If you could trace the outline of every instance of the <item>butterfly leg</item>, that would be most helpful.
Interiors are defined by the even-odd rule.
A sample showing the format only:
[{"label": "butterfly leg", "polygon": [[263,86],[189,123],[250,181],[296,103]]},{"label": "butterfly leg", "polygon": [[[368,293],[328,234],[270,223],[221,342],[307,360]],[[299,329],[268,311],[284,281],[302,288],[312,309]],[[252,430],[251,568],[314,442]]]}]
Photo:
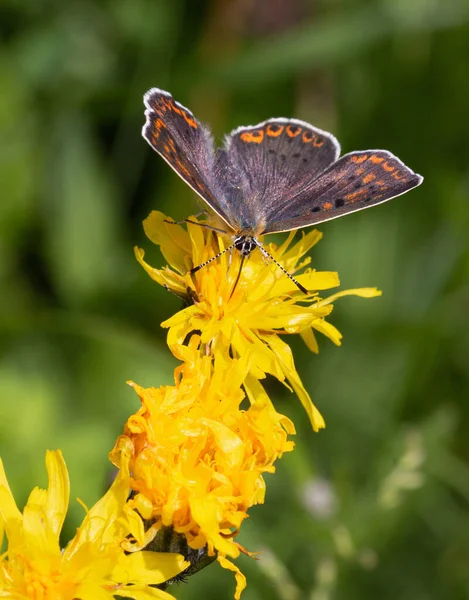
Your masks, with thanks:
[{"label": "butterfly leg", "polygon": [[189,219],[185,219],[185,222],[200,226],[205,228],[219,233],[225,234],[229,233],[227,231],[219,228],[214,227],[205,223],[201,223],[194,221],[193,221],[188,218]]},{"label": "butterfly leg", "polygon": [[[191,220],[189,217],[180,221],[175,221],[167,219],[164,219],[163,223],[164,222],[169,224],[178,225],[185,223],[189,223],[203,227],[207,229],[212,230],[224,234],[228,233],[227,231],[222,229],[211,226],[204,222],[200,223],[196,221]],[[193,216],[196,217],[206,214],[206,210],[201,212]]]},{"label": "butterfly leg", "polygon": [[166,291],[177,297],[185,302],[186,305],[188,305],[188,300],[187,296],[176,292],[172,290],[171,289],[167,284],[164,284],[164,289],[165,287]]},{"label": "butterfly leg", "polygon": [[228,261],[227,270],[228,272],[230,268],[232,263],[233,255],[234,248],[231,248],[230,252],[229,250]]},{"label": "butterfly leg", "polygon": [[[164,222],[171,224],[176,224],[180,225],[186,222],[189,219],[185,219],[178,221],[176,221],[168,219],[164,219]],[[197,218],[200,216],[208,214],[206,210],[203,210],[198,213],[196,213],[193,217]]]}]

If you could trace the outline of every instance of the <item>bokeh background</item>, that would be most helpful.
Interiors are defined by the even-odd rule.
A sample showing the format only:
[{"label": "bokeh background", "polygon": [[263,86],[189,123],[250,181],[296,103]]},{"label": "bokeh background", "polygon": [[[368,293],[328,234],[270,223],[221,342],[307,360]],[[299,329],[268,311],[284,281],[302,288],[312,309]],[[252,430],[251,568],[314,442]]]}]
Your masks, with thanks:
[{"label": "bokeh background", "polygon": [[[140,222],[155,208],[181,219],[199,209],[194,195],[139,137],[143,119],[142,94],[153,85],[168,90],[212,127],[217,139],[239,124],[252,124],[272,116],[296,116],[337,134],[344,151],[382,147],[393,151],[426,179],[420,188],[383,206],[319,226],[325,237],[312,253],[315,268],[339,271],[342,287],[379,286],[384,296],[371,300],[345,298],[337,303],[331,321],[345,334],[341,349],[322,338],[319,356],[313,356],[296,340],[292,340],[299,372],[326,419],[327,430],[314,435],[296,398],[274,381],[268,387],[280,411],[289,415],[297,425],[296,451],[280,460],[277,476],[267,476],[267,504],[253,509],[239,539],[250,550],[262,550],[261,560],[238,560],[249,581],[243,600],[268,597],[276,600],[461,599],[469,598],[469,111],[469,3],[464,0],[74,0],[2,0],[0,76],[0,313],[0,451],[20,504],[35,484],[45,485],[45,448],[62,448],[71,474],[72,494],[92,506],[113,476],[106,456],[128,415],[138,408],[137,397],[125,383],[128,378],[147,386],[171,382],[174,364],[158,324],[179,308],[178,299],[154,285],[134,260],[132,246],[144,246],[150,263],[161,264],[161,256],[144,236]],[[179,598],[232,598],[234,586],[232,575],[213,565],[172,591]],[[71,535],[82,516],[82,508],[73,501],[64,536]]]}]

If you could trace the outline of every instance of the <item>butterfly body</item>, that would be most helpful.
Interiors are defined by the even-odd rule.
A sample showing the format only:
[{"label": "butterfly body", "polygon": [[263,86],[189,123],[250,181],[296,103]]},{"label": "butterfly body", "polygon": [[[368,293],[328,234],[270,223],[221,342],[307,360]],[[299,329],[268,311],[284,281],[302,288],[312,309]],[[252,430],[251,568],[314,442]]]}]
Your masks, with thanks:
[{"label": "butterfly body", "polygon": [[257,247],[262,248],[258,240],[261,235],[294,230],[327,221],[383,202],[404,193],[420,184],[424,178],[415,173],[393,154],[385,150],[371,150],[352,152],[340,157],[340,145],[333,135],[298,119],[275,118],[264,121],[255,126],[239,127],[227,135],[223,148],[215,148],[210,131],[196,119],[188,109],[174,100],[168,92],[153,88],[144,95],[146,121],[141,134],[146,140],[227,225],[234,235],[234,246],[246,257]]}]

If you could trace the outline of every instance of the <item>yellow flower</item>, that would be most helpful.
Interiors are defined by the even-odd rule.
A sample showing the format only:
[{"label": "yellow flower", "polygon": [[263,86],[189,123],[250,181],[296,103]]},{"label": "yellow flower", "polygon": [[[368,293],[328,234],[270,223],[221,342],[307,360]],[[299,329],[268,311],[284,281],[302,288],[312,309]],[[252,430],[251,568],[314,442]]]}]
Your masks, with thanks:
[{"label": "yellow flower", "polygon": [[244,577],[226,557],[236,558],[243,549],[234,540],[250,506],[264,502],[265,487],[263,473],[274,471],[274,461],[284,453],[293,449],[293,443],[287,440],[287,433],[294,433],[294,427],[290,420],[277,412],[258,382],[254,382],[255,399],[246,410],[239,409],[244,396],[241,386],[248,377],[249,365],[246,359],[235,360],[201,355],[199,336],[193,335],[187,346],[176,346],[175,352],[183,362],[175,371],[175,385],[156,388],[143,388],[131,382],[142,403],[141,409],[128,419],[124,432],[110,456],[115,465],[121,467],[121,457],[131,453],[131,487],[137,493],[130,503],[152,526],[146,533],[145,545],[151,541],[161,527],[172,526],[174,531],[185,535],[189,546],[195,550],[207,546],[209,555],[217,554],[217,560],[226,568],[235,570],[237,577],[237,599],[245,585]]},{"label": "yellow flower", "polygon": [[117,595],[138,600],[162,599],[171,600],[172,596],[155,588],[149,587],[148,583],[159,584],[171,578],[188,566],[180,555],[174,554],[159,555],[151,552],[142,552],[126,555],[120,543],[129,535],[143,536],[143,528],[139,516],[126,505],[129,487],[128,458],[122,457],[122,469],[108,492],[87,514],[76,535],[63,551],[59,546],[59,537],[69,503],[69,482],[67,470],[60,451],[48,451],[46,456],[49,484],[47,491],[34,487],[22,514],[17,507],[7,481],[2,462],[0,460],[0,522],[8,539],[8,549],[0,558],[0,598],[19,600],[111,600]]},{"label": "yellow flower", "polygon": [[338,346],[341,342],[341,333],[325,319],[333,309],[333,301],[342,296],[349,295],[371,297],[381,295],[375,287],[346,290],[322,299],[317,292],[339,286],[338,274],[334,272],[319,272],[307,267],[311,259],[303,256],[321,239],[321,234],[317,229],[302,235],[301,239],[292,245],[294,231],[278,248],[272,243],[265,247],[271,255],[310,292],[306,295],[273,263],[267,264],[261,252],[255,250],[240,270],[241,257],[239,252],[226,253],[192,275],[189,270],[209,259],[232,243],[232,239],[200,226],[188,224],[187,231],[180,226],[164,222],[165,215],[155,211],[144,221],[144,229],[151,241],[160,246],[164,257],[170,266],[157,270],[144,262],[144,251],[136,247],[136,257],[151,277],[161,285],[188,300],[191,304],[163,323],[168,330],[168,344],[173,353],[195,330],[200,332],[201,351],[217,356],[249,357],[250,365],[249,374],[251,379],[262,379],[269,373],[283,382],[287,381],[299,397],[316,431],[325,426],[323,418],[312,402],[296,370],[290,347],[281,339],[281,335],[299,333],[311,351],[318,352],[315,331],[328,336]]}]

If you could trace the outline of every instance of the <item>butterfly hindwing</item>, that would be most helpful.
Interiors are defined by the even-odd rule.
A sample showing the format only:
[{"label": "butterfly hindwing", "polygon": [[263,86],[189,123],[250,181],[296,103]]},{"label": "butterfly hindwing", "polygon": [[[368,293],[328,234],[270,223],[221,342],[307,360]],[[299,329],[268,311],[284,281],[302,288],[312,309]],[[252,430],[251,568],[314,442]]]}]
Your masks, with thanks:
[{"label": "butterfly hindwing", "polygon": [[263,233],[270,233],[293,230],[322,222],[381,203],[404,193],[420,184],[424,178],[414,172],[390,152],[383,150],[369,150],[346,154],[293,196],[285,199],[269,212]]},{"label": "butterfly hindwing", "polygon": [[174,100],[170,93],[152,87],[144,96],[146,122],[142,130],[142,135],[154,150],[159,153],[184,181],[217,213],[228,222],[228,218],[219,201],[223,196],[217,192],[217,180],[214,174],[215,157],[213,141],[208,129],[199,122],[189,110]]},{"label": "butterfly hindwing", "polygon": [[240,229],[250,228],[257,230],[279,203],[297,193],[338,158],[340,147],[338,141],[330,134],[314,127],[305,122],[294,119],[274,118],[251,127],[240,127],[227,136],[225,148],[219,152],[218,173],[222,181],[222,188],[236,224]]}]

